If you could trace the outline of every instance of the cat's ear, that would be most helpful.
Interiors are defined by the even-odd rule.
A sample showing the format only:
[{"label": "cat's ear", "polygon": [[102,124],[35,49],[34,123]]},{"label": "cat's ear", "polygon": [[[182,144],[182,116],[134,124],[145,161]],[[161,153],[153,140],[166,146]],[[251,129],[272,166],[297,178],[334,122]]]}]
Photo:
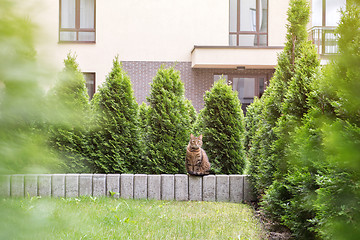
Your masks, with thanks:
[{"label": "cat's ear", "polygon": [[192,133],[190,136],[191,139],[195,137],[194,136]]},{"label": "cat's ear", "polygon": [[203,135],[201,135],[200,134],[199,139],[202,140]]}]

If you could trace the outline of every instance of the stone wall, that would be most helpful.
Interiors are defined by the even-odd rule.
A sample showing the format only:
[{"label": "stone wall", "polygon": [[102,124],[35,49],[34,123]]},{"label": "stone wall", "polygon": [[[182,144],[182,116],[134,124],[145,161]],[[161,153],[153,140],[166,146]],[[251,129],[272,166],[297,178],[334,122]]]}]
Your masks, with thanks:
[{"label": "stone wall", "polygon": [[248,180],[248,176],[244,175],[210,175],[202,177],[189,176],[184,174],[177,174],[173,175],[167,174],[157,175],[135,174],[41,174],[37,175],[12,175],[0,176],[0,195],[6,197],[30,197],[34,196],[49,197],[65,197],[92,196],[98,197],[103,196],[111,196],[129,199],[145,199],[168,200],[186,201],[190,200],[195,201],[247,202],[254,200],[251,188]]}]

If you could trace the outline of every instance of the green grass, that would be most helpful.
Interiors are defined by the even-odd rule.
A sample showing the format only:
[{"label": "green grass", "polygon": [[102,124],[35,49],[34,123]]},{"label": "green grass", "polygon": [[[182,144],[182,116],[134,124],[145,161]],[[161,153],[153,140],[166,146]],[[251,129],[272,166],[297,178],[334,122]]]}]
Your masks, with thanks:
[{"label": "green grass", "polygon": [[242,204],[207,202],[185,202],[138,200],[130,200],[107,198],[82,197],[69,199],[43,199],[33,198],[1,200],[0,211],[1,215],[0,226],[0,239],[253,239],[265,239],[263,229],[253,214],[253,210],[249,206]]}]

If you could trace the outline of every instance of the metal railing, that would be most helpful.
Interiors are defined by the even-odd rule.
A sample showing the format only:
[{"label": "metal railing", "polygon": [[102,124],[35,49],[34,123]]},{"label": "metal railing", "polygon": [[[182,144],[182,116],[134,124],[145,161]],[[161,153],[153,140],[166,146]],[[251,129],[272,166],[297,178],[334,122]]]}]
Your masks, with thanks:
[{"label": "metal railing", "polygon": [[334,32],[334,31],[336,27],[326,27],[324,26],[320,27],[316,26],[309,29],[309,38],[312,42],[312,43],[316,45],[318,53],[321,56],[334,54],[338,53],[338,50],[337,37]]}]

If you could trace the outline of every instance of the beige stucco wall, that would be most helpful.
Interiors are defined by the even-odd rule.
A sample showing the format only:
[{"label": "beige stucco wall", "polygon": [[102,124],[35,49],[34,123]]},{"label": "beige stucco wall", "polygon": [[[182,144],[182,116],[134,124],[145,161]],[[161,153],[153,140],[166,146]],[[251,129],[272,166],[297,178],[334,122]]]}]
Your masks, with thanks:
[{"label": "beige stucco wall", "polygon": [[[110,70],[114,56],[118,54],[120,60],[127,61],[191,61],[191,51],[195,45],[229,46],[229,0],[223,0],[97,0],[96,7],[96,44],[82,44],[58,43],[59,19],[59,0],[33,0],[26,3],[32,7],[26,12],[30,19],[39,25],[39,36],[37,44],[38,57],[57,69],[61,69],[63,60],[69,51],[76,52],[81,70],[85,72],[96,72],[97,85],[105,80],[105,76]],[[282,46],[285,39],[285,28],[286,12],[289,0],[269,0],[269,46]]]},{"label": "beige stucco wall", "polygon": [[42,33],[37,46],[38,56],[57,67],[62,67],[62,62],[69,50],[76,52],[81,70],[85,72],[97,72],[97,83],[104,81],[106,75],[110,70],[113,57],[118,54],[120,59],[126,61],[191,61],[191,51],[194,45],[204,45],[215,44],[226,45],[228,41],[228,3],[224,4],[224,0],[121,0],[98,0],[96,4],[96,44],[58,44],[59,8],[59,0],[36,0],[36,7],[27,12],[31,19],[38,24]]},{"label": "beige stucco wall", "polygon": [[287,22],[287,12],[289,5],[289,0],[269,0],[268,9],[268,45],[271,46],[284,46],[285,41],[286,29],[285,25]]}]

